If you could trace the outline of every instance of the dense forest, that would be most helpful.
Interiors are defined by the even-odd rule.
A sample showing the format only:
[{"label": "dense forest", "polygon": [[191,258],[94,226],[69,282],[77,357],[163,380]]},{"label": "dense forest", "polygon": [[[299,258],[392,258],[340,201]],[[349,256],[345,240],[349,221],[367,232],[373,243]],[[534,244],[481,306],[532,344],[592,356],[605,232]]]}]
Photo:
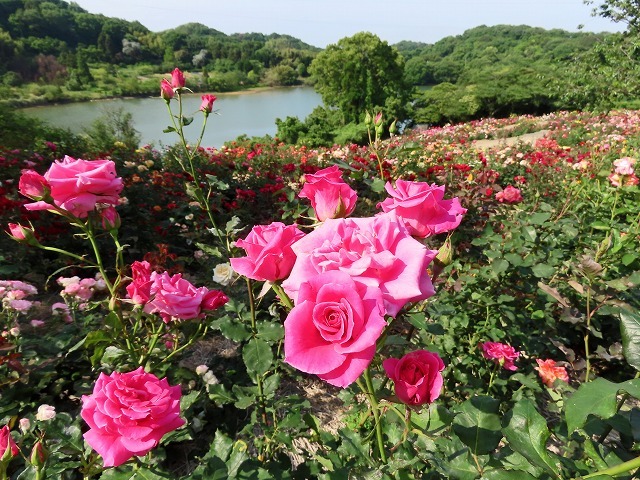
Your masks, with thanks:
[{"label": "dense forest", "polygon": [[419,123],[438,125],[485,117],[503,117],[515,114],[540,114],[563,109],[604,108],[633,105],[638,92],[640,50],[634,37],[626,34],[571,32],[523,26],[481,26],[431,44],[404,41],[392,46],[365,31],[321,50],[288,35],[252,33],[227,34],[195,22],[157,33],[138,23],[89,13],[74,3],[61,0],[0,0],[0,82],[8,93],[0,102],[12,106],[117,96],[157,95],[159,79],[175,66],[189,73],[192,90],[220,92],[240,90],[260,86],[312,85],[322,94],[324,103],[306,119],[287,118],[278,122],[278,136],[290,142],[315,145],[362,140],[365,111],[382,111],[387,119],[397,119],[400,125]]}]

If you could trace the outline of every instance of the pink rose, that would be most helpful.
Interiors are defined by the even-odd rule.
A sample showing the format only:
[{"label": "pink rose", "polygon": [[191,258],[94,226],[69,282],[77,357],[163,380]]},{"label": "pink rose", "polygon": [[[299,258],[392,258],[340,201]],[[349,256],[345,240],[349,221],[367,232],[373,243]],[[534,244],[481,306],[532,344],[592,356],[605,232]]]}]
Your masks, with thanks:
[{"label": "pink rose", "polygon": [[103,457],[105,467],[119,466],[134,456],[143,456],[156,447],[164,435],[182,426],[185,422],[180,416],[180,403],[181,391],[180,386],[170,386],[164,377],[161,381],[154,375],[146,372],[140,366],[137,370],[126,373],[113,372],[110,376],[101,373],[95,384],[91,395],[83,395],[81,415],[91,429],[83,435],[87,443]]},{"label": "pink rose", "polygon": [[416,350],[405,355],[400,359],[391,358],[383,361],[383,367],[387,375],[394,383],[394,391],[400,401],[408,405],[416,406],[431,403],[440,396],[443,385],[443,378],[441,373],[445,366],[442,360],[438,354],[424,350]]},{"label": "pink rose", "polygon": [[39,201],[45,198],[50,192],[50,186],[46,178],[32,170],[24,170],[19,180],[19,192],[30,199]]},{"label": "pink rose", "polygon": [[245,249],[247,257],[229,259],[233,270],[239,274],[258,281],[269,281],[274,282],[287,277],[291,271],[296,257],[290,246],[305,235],[294,225],[286,225],[280,222],[274,222],[266,226],[255,226],[244,240],[240,239],[235,242],[236,246]]},{"label": "pink rose", "polygon": [[24,226],[19,224],[10,223],[8,224],[9,230],[9,235],[15,240],[19,242],[34,246],[41,245],[36,238],[33,228]]},{"label": "pink rose", "polygon": [[0,430],[0,458],[2,458],[7,454],[7,450],[10,450],[10,458],[14,457],[18,455],[20,451],[18,447],[13,439],[11,435],[9,426],[5,424]]},{"label": "pink rose", "polygon": [[172,72],[171,86],[175,89],[179,89],[185,87],[186,83],[183,72],[179,69],[175,68]]},{"label": "pink rose", "polygon": [[100,211],[100,217],[102,228],[107,231],[114,230],[119,228],[121,224],[121,220],[119,215],[114,206],[110,206]]},{"label": "pink rose", "polygon": [[161,90],[161,98],[162,98],[168,102],[173,98],[175,94],[173,88],[168,80],[164,79],[162,79],[160,84]]},{"label": "pink rose", "polygon": [[318,375],[322,379],[333,385],[344,388],[354,382],[367,367],[375,354],[377,341],[386,325],[381,292],[376,287],[355,281],[348,274],[338,271],[329,271],[315,276],[300,285],[297,304],[290,312],[284,323],[285,332],[284,349],[286,362],[304,372]]},{"label": "pink rose", "polygon": [[312,232],[296,242],[292,248],[297,257],[291,273],[282,285],[288,295],[297,303],[298,290],[301,284],[323,272],[337,270],[344,272],[361,282],[381,289],[387,314],[394,317],[406,303],[427,299],[435,293],[427,268],[438,252],[429,250],[419,241],[411,237],[403,222],[392,212],[368,218],[329,219]]},{"label": "pink rose", "polygon": [[485,342],[480,344],[484,358],[492,360],[498,365],[502,365],[504,369],[514,371],[518,369],[514,362],[519,357],[520,353],[515,350],[512,346],[497,342]]},{"label": "pink rose", "polygon": [[[115,206],[118,202],[118,197],[123,187],[122,179],[116,175],[114,162],[109,160],[95,160],[89,161],[66,156],[62,161],[56,161],[49,169],[44,176],[51,188],[50,194],[56,206],[80,218],[86,217],[88,213],[94,209],[97,203]],[[44,202],[37,202],[25,205],[28,210],[46,210],[54,207]]]},{"label": "pink rose", "polygon": [[212,110],[214,101],[216,100],[216,96],[211,94],[206,94],[201,96],[202,102],[200,108],[200,110],[204,112],[207,116]]},{"label": "pink rose", "polygon": [[149,262],[145,261],[136,261],[131,265],[132,273],[132,282],[125,288],[129,297],[135,304],[142,305],[146,304],[151,299],[151,286],[153,282],[151,279],[151,270]]},{"label": "pink rose", "polygon": [[145,306],[145,313],[159,313],[166,323],[172,320],[186,320],[200,318],[204,316],[203,310],[213,310],[223,305],[229,300],[221,291],[209,290],[205,287],[197,288],[179,274],[171,276],[166,272],[160,273],[152,272],[150,278],[152,282],[150,293],[152,298]]},{"label": "pink rose", "polygon": [[323,221],[327,219],[347,217],[354,210],[357,198],[357,193],[342,180],[342,175],[337,165],[319,171],[314,174],[309,174],[305,175],[305,183],[302,190],[297,196],[309,199],[318,221]]},{"label": "pink rose", "polygon": [[508,185],[505,189],[495,194],[495,196],[498,201],[513,204],[523,201],[523,197],[522,197],[520,189],[517,188],[510,185]]},{"label": "pink rose", "polygon": [[612,163],[615,167],[615,173],[619,175],[630,175],[634,174],[634,165],[637,161],[633,158],[629,157],[624,157],[616,160]]},{"label": "pink rose", "polygon": [[399,217],[403,219],[411,235],[422,238],[449,231],[458,227],[466,210],[460,204],[458,198],[443,200],[445,187],[434,184],[430,185],[425,182],[420,182],[397,180],[394,189],[389,182],[384,187],[391,197],[378,204],[384,213],[394,210]]}]

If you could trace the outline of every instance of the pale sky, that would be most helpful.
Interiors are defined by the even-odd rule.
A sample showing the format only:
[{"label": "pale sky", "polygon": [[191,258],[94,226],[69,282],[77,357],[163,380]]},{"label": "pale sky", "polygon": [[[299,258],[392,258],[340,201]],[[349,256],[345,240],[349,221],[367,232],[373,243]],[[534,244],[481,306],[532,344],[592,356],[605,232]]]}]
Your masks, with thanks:
[{"label": "pale sky", "polygon": [[314,46],[323,48],[341,39],[362,31],[371,32],[391,44],[404,40],[433,43],[447,36],[462,34],[465,30],[482,25],[492,26],[501,24],[526,25],[548,29],[557,28],[575,32],[581,24],[585,32],[622,31],[624,26],[599,17],[591,17],[591,6],[584,4],[582,0],[342,0],[236,0],[221,2],[213,0],[75,0],[84,10],[132,21],[136,20],[155,32],[177,27],[185,23],[198,22],[227,34],[250,32],[288,34]]}]

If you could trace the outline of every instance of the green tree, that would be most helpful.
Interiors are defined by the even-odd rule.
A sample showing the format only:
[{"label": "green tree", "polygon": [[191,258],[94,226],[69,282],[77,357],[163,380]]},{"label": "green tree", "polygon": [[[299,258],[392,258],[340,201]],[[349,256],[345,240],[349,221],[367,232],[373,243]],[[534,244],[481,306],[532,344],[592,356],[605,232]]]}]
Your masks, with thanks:
[{"label": "green tree", "polygon": [[[593,13],[609,19],[617,23],[625,23],[629,32],[638,32],[640,29],[640,0],[606,0],[593,8]],[[585,0],[584,4],[594,4],[595,0]]]},{"label": "green tree", "polygon": [[384,110],[384,118],[402,120],[407,118],[411,88],[404,79],[404,60],[397,50],[371,33],[361,32],[351,37],[343,38],[336,44],[329,45],[324,51],[320,52],[312,62],[309,69],[317,92],[321,95],[325,106],[338,108],[343,117],[343,124],[362,121],[366,112]]}]

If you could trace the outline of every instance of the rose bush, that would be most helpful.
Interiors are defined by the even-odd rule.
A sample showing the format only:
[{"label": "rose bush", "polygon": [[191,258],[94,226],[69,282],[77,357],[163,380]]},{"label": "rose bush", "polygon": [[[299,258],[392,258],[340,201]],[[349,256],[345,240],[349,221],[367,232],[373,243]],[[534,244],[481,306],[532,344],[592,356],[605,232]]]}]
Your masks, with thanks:
[{"label": "rose bush", "polygon": [[105,467],[121,465],[134,456],[142,456],[156,447],[164,435],[182,426],[185,422],[180,416],[180,403],[181,393],[180,386],[170,386],[166,379],[159,379],[154,375],[146,372],[142,367],[126,373],[113,372],[110,376],[101,373],[96,382],[91,395],[83,395],[81,415],[90,428],[84,435],[86,442],[103,457]]},{"label": "rose bush", "polygon": [[288,315],[284,323],[285,333],[285,362],[304,372],[318,375],[322,379],[333,385],[344,388],[354,382],[368,366],[376,352],[376,342],[386,325],[382,295],[378,288],[355,280],[346,273],[337,270],[324,272],[310,278],[299,286],[296,305]]}]

